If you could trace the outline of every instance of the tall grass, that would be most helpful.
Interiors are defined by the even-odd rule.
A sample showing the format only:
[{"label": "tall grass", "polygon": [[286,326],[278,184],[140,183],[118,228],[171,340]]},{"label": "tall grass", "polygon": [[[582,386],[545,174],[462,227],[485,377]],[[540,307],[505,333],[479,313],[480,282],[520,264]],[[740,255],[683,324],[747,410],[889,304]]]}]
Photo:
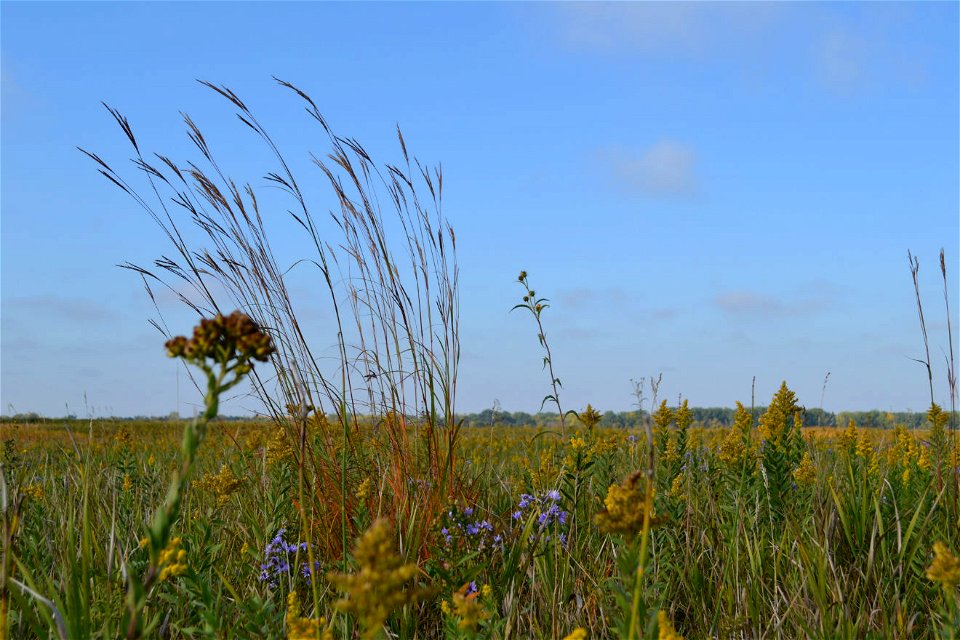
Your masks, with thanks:
[{"label": "tall grass", "polygon": [[[651,412],[639,430],[609,429],[591,407],[567,426],[540,314],[546,303],[520,278],[536,323],[561,423],[560,439],[531,428],[462,428],[455,409],[460,348],[456,237],[442,213],[442,174],[411,157],[398,130],[400,165],[376,163],[358,141],[335,134],[308,95],[278,80],[304,107],[329,149],[313,161],[331,202],[314,206],[281,150],[242,99],[225,87],[202,83],[227,102],[276,165],[264,181],[284,194],[290,210],[278,218],[254,187],[226,176],[200,126],[183,116],[200,158],[182,162],[144,151],[126,117],[109,109],[134,151],[133,178],[86,150],[104,176],[132,197],[158,224],[174,251],[148,267],[124,265],[139,274],[156,302],[155,287],[165,286],[201,317],[239,307],[274,341],[269,366],[249,372],[268,421],[216,422],[218,392],[207,396],[207,413],[185,427],[182,443],[167,425],[88,422],[78,434],[72,426],[5,424],[0,489],[3,530],[0,638],[324,638],[662,638],[955,638],[960,624],[960,527],[956,526],[957,440],[943,434],[950,417],[931,402],[926,430],[803,429],[803,406],[785,382],[759,418],[739,403],[731,429],[699,429],[686,401],[674,408],[656,401],[661,378],[650,378]],[[313,270],[334,325],[326,343],[317,344],[298,316],[288,276],[291,268]],[[271,248],[269,228],[291,220],[312,249],[309,257],[286,263]],[[220,392],[227,385],[176,340],[169,350],[199,366]],[[915,258],[910,257],[932,386],[932,373]],[[639,410],[643,409],[643,380],[633,386]],[[951,345],[948,376],[956,394]]]}]

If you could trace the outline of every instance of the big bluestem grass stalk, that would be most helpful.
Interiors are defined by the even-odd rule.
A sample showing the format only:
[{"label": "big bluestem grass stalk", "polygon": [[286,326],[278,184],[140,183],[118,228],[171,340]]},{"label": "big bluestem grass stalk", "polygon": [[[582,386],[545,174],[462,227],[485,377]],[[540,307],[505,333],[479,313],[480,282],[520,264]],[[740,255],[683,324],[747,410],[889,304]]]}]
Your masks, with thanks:
[{"label": "big bluestem grass stalk", "polygon": [[[427,529],[443,498],[453,497],[462,487],[456,471],[456,443],[459,431],[455,403],[460,353],[458,272],[455,233],[441,211],[443,172],[426,167],[409,154],[402,134],[396,130],[402,157],[401,164],[378,164],[356,140],[335,134],[310,97],[286,81],[276,81],[296,96],[330,148],[326,155],[310,156],[334,203],[321,202],[316,215],[292,166],[247,104],[228,88],[201,82],[234,107],[237,116],[264,146],[276,165],[265,181],[293,203],[285,219],[303,234],[313,254],[289,259],[284,267],[269,241],[270,230],[282,221],[258,200],[255,188],[229,178],[215,159],[212,143],[189,116],[184,116],[187,132],[202,160],[183,164],[161,154],[145,155],[127,119],[114,109],[109,109],[135,151],[134,164],[147,185],[139,189],[95,153],[86,152],[104,176],[132,197],[151,216],[174,247],[174,258],[162,258],[150,270],[130,263],[123,265],[139,273],[153,298],[152,286],[166,286],[186,305],[202,315],[215,312],[227,303],[244,310],[275,336],[278,352],[272,363],[276,376],[253,374],[251,386],[267,411],[294,442],[299,435],[286,417],[286,406],[315,407],[317,415],[334,414],[340,426],[341,441],[305,442],[305,490],[310,490],[318,529],[340,528],[338,551],[345,562],[356,503],[347,484],[355,445],[356,417],[365,413],[375,418],[391,412],[422,424],[426,454],[419,472],[438,479],[430,491],[412,494],[404,482],[392,481],[397,504],[418,503]],[[330,343],[335,345],[335,356],[327,359],[305,333],[287,282],[289,271],[316,269],[321,279],[320,291],[331,311]],[[408,451],[392,448],[392,475],[399,479],[409,460]],[[199,232],[205,245],[194,246],[187,226]],[[327,479],[338,478],[338,490],[331,492]]]}]

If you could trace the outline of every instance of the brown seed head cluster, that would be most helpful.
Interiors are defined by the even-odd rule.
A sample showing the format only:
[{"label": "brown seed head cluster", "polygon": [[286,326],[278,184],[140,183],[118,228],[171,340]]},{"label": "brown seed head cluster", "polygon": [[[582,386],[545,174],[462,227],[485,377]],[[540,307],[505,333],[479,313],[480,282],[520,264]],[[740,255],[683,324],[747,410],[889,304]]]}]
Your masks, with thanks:
[{"label": "brown seed head cluster", "polygon": [[272,340],[250,317],[239,311],[235,311],[228,316],[218,315],[211,319],[202,319],[194,329],[193,338],[178,336],[168,341],[165,346],[169,357],[180,357],[195,363],[202,363],[209,359],[224,365],[233,360],[238,361],[238,370],[243,367],[245,374],[253,367],[248,362],[254,360],[266,362],[275,350]]}]

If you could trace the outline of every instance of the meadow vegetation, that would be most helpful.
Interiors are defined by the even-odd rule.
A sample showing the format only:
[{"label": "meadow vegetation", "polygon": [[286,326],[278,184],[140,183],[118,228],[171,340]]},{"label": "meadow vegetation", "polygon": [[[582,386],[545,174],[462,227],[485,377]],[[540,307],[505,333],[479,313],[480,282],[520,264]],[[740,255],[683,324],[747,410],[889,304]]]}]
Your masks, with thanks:
[{"label": "meadow vegetation", "polygon": [[[287,278],[292,266],[274,254],[266,229],[276,220],[251,188],[227,178],[196,123],[184,117],[201,159],[184,163],[144,151],[124,115],[110,109],[132,147],[139,188],[94,152],[85,152],[111,182],[129,194],[160,226],[174,250],[149,268],[128,264],[148,287],[167,286],[202,319],[189,337],[166,334],[167,355],[187,362],[204,397],[203,411],[191,422],[3,423],[0,636],[15,638],[661,638],[956,638],[960,627],[960,542],[956,414],[931,403],[922,428],[804,427],[804,408],[785,382],[761,411],[737,403],[730,426],[705,428],[685,401],[674,407],[656,399],[659,378],[635,384],[639,418],[633,426],[611,425],[595,407],[563,412],[561,384],[543,314],[550,306],[521,272],[521,303],[534,319],[548,377],[544,405],[558,409],[553,425],[466,427],[456,410],[460,339],[456,236],[441,211],[443,174],[412,159],[400,134],[401,164],[377,164],[357,141],[335,135],[309,96],[282,80],[304,105],[331,149],[314,163],[332,198],[318,217],[280,149],[241,99],[227,88],[206,84],[228,101],[277,163],[266,179],[290,200],[282,215],[300,228],[313,252],[295,265],[314,270],[336,324],[328,345],[314,345],[300,323]],[[218,421],[220,396],[246,379],[263,405],[264,420]]]}]

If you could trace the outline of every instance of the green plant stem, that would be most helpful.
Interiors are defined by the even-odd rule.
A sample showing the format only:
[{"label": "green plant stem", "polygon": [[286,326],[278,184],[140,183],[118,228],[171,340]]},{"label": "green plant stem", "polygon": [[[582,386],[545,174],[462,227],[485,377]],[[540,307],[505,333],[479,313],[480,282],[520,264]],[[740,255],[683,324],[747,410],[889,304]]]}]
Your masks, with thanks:
[{"label": "green plant stem", "polygon": [[637,631],[639,622],[643,583],[650,531],[650,520],[653,507],[653,488],[652,475],[648,473],[646,479],[643,527],[641,534],[641,545],[635,580],[631,611],[631,618],[628,633],[628,640],[632,640],[637,637]]}]

